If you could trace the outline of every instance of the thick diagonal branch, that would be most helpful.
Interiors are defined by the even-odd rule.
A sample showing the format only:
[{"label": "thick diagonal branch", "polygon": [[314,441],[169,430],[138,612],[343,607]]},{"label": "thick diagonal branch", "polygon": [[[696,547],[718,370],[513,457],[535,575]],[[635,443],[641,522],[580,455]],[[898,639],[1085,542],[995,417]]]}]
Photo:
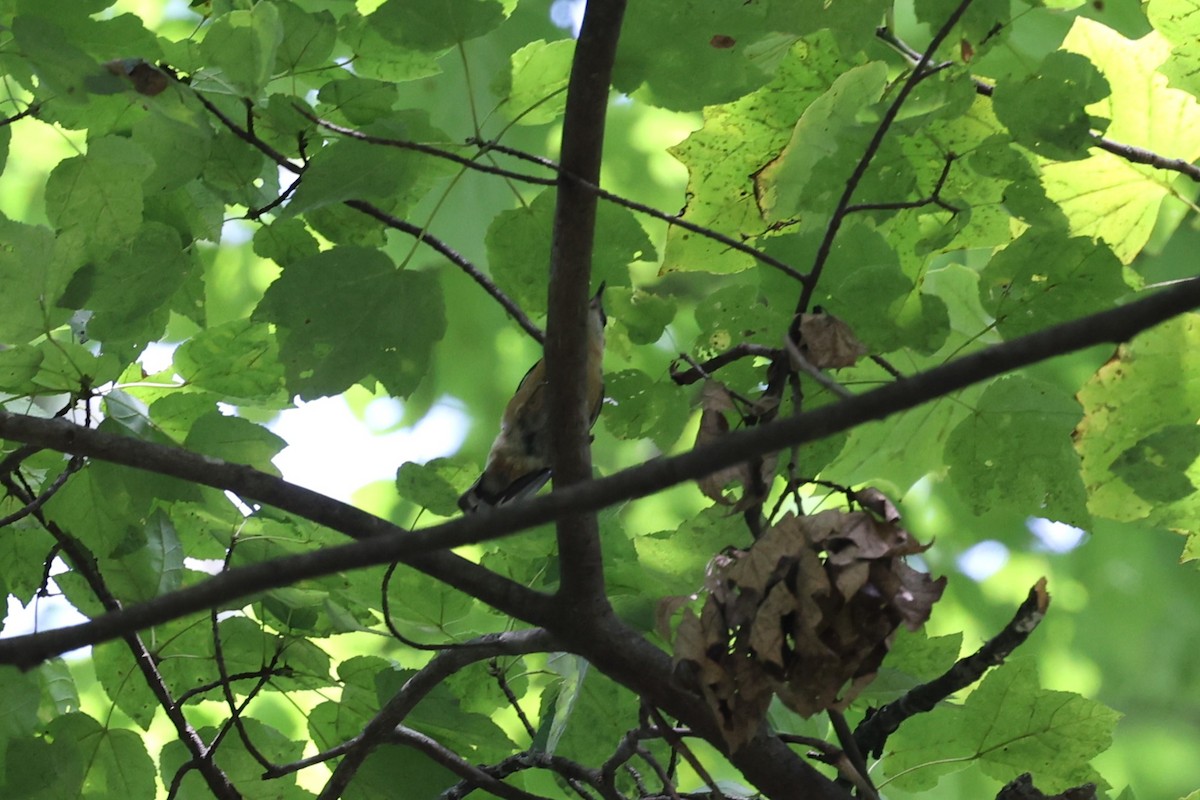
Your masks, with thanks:
[{"label": "thick diagonal branch", "polygon": [[1140,300],[991,347],[861,395],[753,429],[734,433],[680,455],[656,460],[523,502],[418,531],[406,531],[360,510],[249,468],[169,447],[92,430],[60,420],[47,420],[0,411],[0,438],[97,458],[190,480],[264,502],[365,540],[241,567],[186,588],[76,626],[0,640],[0,661],[28,668],[53,655],[106,640],[272,588],[351,569],[402,561],[529,623],[554,628],[561,616],[548,607],[549,598],[442,550],[505,536],[558,519],[568,513],[589,511],[646,496],[779,449],[816,440],[935,400],[971,385],[1053,357],[1107,342],[1118,343],[1179,314],[1200,307],[1200,278],[1192,278]]},{"label": "thick diagonal branch", "polygon": [[[552,239],[545,352],[551,451],[555,490],[591,479],[592,470],[589,437],[588,379],[589,295],[597,204],[597,195],[568,176],[576,176],[589,184],[598,184],[612,71],[626,0],[591,0],[586,8],[569,80],[562,138],[562,158]],[[557,537],[562,576],[559,594],[565,612],[587,620],[599,613],[610,613],[604,586],[598,523],[594,512],[567,513],[557,519]]]}]

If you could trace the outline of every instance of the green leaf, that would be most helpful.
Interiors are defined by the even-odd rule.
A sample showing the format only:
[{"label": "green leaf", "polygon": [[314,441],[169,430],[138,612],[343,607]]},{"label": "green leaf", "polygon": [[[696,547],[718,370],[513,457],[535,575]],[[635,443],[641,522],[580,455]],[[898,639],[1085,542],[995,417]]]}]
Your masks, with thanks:
[{"label": "green leaf", "polygon": [[89,334],[100,340],[134,338],[139,333],[156,339],[166,322],[165,313],[158,313],[147,331],[145,324],[157,312],[166,312],[164,307],[185,282],[194,264],[182,250],[179,236],[175,230],[159,223],[147,222],[138,229],[132,239],[117,246],[103,261],[89,263],[74,274],[59,304],[96,312],[88,324]]},{"label": "green leaf", "polygon": [[995,317],[997,327],[1006,338],[1013,338],[1086,314],[1089,310],[1109,306],[1130,290],[1123,278],[1122,266],[1104,243],[1078,237],[1068,238],[1060,231],[1031,229],[991,259],[980,275],[980,295],[984,308]]},{"label": "green leaf", "polygon": [[1039,69],[1026,76],[997,82],[992,102],[997,117],[1012,133],[1016,142],[1043,156],[1064,161],[1086,158],[1092,128],[1105,128],[1107,123],[1096,120],[1085,111],[1085,107],[1109,96],[1109,84],[1088,59],[1076,53],[1054,52],[1048,55]]},{"label": "green leaf", "polygon": [[1044,516],[1075,525],[1088,524],[1084,488],[1079,476],[1079,460],[1072,447],[1071,435],[1080,417],[1079,405],[1047,385],[1016,375],[993,382],[973,405],[973,412],[956,426],[946,442],[945,456],[953,485],[977,514],[1004,507],[1023,509],[1031,515]]},{"label": "green leaf", "polygon": [[1184,488],[1200,481],[1200,466],[1188,457],[1195,439],[1191,431],[1200,415],[1200,382],[1196,381],[1200,343],[1200,317],[1190,313],[1146,332],[1119,348],[1116,357],[1103,366],[1078,393],[1085,414],[1076,432],[1076,447],[1082,459],[1081,473],[1088,490],[1088,508],[1095,514],[1117,520],[1147,519],[1157,525],[1192,530],[1200,516],[1200,504],[1195,493]]},{"label": "green leaf", "polygon": [[338,393],[374,377],[394,396],[405,396],[414,391],[426,372],[435,342],[442,338],[446,327],[441,288],[432,272],[397,271],[388,258],[378,251],[349,247],[338,247],[292,264],[268,290],[253,317],[272,322],[280,327],[280,350],[289,390],[306,399]]},{"label": "green leaf", "polygon": [[1099,778],[1087,763],[1111,744],[1112,732],[1120,715],[1100,704],[1073,693],[1041,689],[1038,684],[1036,665],[1026,659],[1015,659],[989,673],[960,709],[944,709],[911,718],[889,742],[890,754],[884,766],[897,788],[907,791],[927,791],[937,783],[939,777],[969,761],[978,761],[984,772],[1003,783],[1023,772],[1032,772],[1041,790],[1054,793]]},{"label": "green leaf", "polygon": [[[668,151],[688,168],[687,204],[682,217],[688,221],[736,238],[751,239],[768,231],[756,195],[754,177],[786,144],[799,116],[817,97],[822,96],[846,66],[828,36],[819,34],[795,44],[779,64],[774,79],[764,87],[728,105],[708,106],[703,111],[704,126]],[[663,269],[728,273],[745,270],[755,263],[749,256],[683,228],[673,227],[669,232]]]},{"label": "green leaf", "polygon": [[548,667],[563,675],[566,683],[560,690],[558,700],[560,708],[571,697],[569,710],[562,719],[564,727],[560,738],[553,748],[554,754],[584,763],[595,763],[600,754],[612,752],[615,745],[629,728],[636,723],[638,705],[636,697],[630,692],[599,672],[580,665],[574,656],[564,654],[548,659]]},{"label": "green leaf", "polygon": [[[1113,120],[1105,133],[1113,140],[1191,161],[1200,158],[1200,145],[1191,134],[1200,124],[1200,103],[1191,95],[1165,87],[1155,68],[1167,57],[1168,45],[1154,36],[1131,42],[1103,25],[1078,17],[1063,46],[1086,57],[1100,69],[1112,89],[1110,97],[1088,108],[1089,114]],[[1150,238],[1163,204],[1172,190],[1155,169],[1132,162],[1110,153],[1093,151],[1091,159],[1046,165],[1043,169],[1047,197],[1059,204],[1070,221],[1072,234],[1103,239],[1124,264],[1129,264]]]},{"label": "green leaf", "polygon": [[114,595],[124,602],[141,602],[151,600],[181,587],[184,567],[184,556],[179,539],[168,517],[160,508],[147,521],[141,530],[131,529],[109,558],[102,561],[100,566]]},{"label": "green leaf", "polygon": [[505,20],[505,8],[496,0],[386,0],[367,20],[387,39],[404,48],[427,52],[442,50],[484,35]]},{"label": "green leaf", "polygon": [[16,348],[0,350],[0,391],[13,394],[32,392],[35,388],[33,379],[39,372],[43,359],[43,353],[32,346],[22,345]]},{"label": "green leaf", "polygon": [[[680,0],[680,2],[633,4],[626,13],[613,78],[615,88],[642,101],[673,110],[698,110],[704,106],[729,102],[766,83],[769,76],[753,62],[751,45],[763,33],[754,26],[756,14],[749,7],[720,3],[713,0]],[[663,40],[663,31],[671,31],[670,40]]]},{"label": "green leaf", "polygon": [[7,288],[0,299],[3,311],[0,315],[0,342],[23,342],[55,328],[69,317],[69,311],[58,308],[54,304],[82,259],[66,241],[59,239],[47,228],[0,219],[0,279]]},{"label": "green leaf", "polygon": [[78,688],[67,662],[60,658],[53,658],[43,663],[37,671],[43,702],[41,712],[46,718],[58,717],[67,713],[80,710],[80,700]]},{"label": "green leaf", "polygon": [[255,233],[253,241],[254,252],[261,257],[272,259],[282,267],[294,261],[314,256],[320,251],[320,246],[314,236],[310,233],[302,220],[294,218],[285,218],[276,220],[259,228]]},{"label": "green leaf", "polygon": [[471,468],[459,460],[443,459],[431,460],[425,464],[410,462],[402,464],[397,471],[396,488],[400,496],[440,516],[449,517],[458,513],[457,499],[464,486],[462,476],[473,474],[477,468]]},{"label": "green leaf", "polygon": [[35,673],[22,672],[14,667],[6,665],[0,668],[0,676],[4,676],[0,683],[0,743],[32,734],[38,726],[38,712],[39,696],[38,677]]},{"label": "green leaf", "polygon": [[791,138],[778,158],[765,166],[756,179],[757,195],[767,222],[777,222],[793,218],[802,211],[828,208],[831,200],[837,197],[856,164],[856,159],[847,153],[860,153],[877,126],[869,110],[880,99],[887,77],[887,68],[883,62],[871,62],[843,72],[827,91],[806,108],[793,128]]},{"label": "green leaf", "polygon": [[178,348],[173,357],[174,368],[191,385],[218,393],[228,398],[255,400],[260,403],[285,404],[287,399],[283,393],[284,375],[279,359],[278,343],[266,324],[238,320],[204,330]]},{"label": "green leaf", "polygon": [[[546,312],[546,286],[556,194],[553,189],[546,189],[526,206],[499,213],[488,228],[486,241],[492,273],[498,284],[529,314],[540,315]],[[595,249],[593,255],[593,284],[604,281],[613,287],[629,285],[628,265],[635,261],[655,259],[655,249],[642,227],[627,209],[611,205],[601,205],[598,211]]]},{"label": "green leaf", "polygon": [[762,344],[774,345],[780,324],[786,319],[786,310],[771,298],[763,296],[752,286],[737,284],[712,292],[697,305],[695,315],[700,331],[696,341],[697,351],[705,355],[716,354],[744,341]]},{"label": "green leaf", "polygon": [[[15,739],[9,743],[4,755],[8,766],[6,780],[2,786],[5,796],[38,800],[55,800],[59,798],[81,796],[86,766],[77,743],[68,738],[50,741],[45,738],[30,738]],[[35,768],[40,765],[53,765],[53,769]]]},{"label": "green leaf", "polygon": [[308,12],[293,2],[278,2],[276,6],[283,31],[276,56],[276,68],[286,72],[293,72],[322,65],[326,62],[337,40],[337,27],[335,17],[328,11]]},{"label": "green leaf", "polygon": [[958,659],[962,648],[963,637],[961,632],[942,636],[930,636],[922,630],[913,632],[902,627],[897,633],[895,640],[885,659],[883,669],[902,673],[910,679],[910,683],[903,688],[908,689],[920,682],[932,680],[950,669]]},{"label": "green leaf", "polygon": [[707,565],[713,556],[728,546],[744,546],[748,535],[735,518],[719,507],[713,507],[682,523],[676,531],[664,531],[636,537],[634,541],[639,565],[656,598],[665,596],[688,595],[701,589]]},{"label": "green leaf", "polygon": [[124,89],[119,79],[103,70],[95,59],[76,46],[62,28],[46,17],[21,13],[13,19],[12,34],[18,46],[33,67],[44,89],[59,102],[85,103],[89,92],[111,94]]},{"label": "green leaf", "polygon": [[517,50],[511,57],[511,71],[496,87],[497,95],[506,96],[505,112],[508,116],[520,125],[537,125],[549,123],[561,116],[565,109],[566,89],[575,50],[575,41],[567,39],[548,42],[539,39]]},{"label": "green leaf", "polygon": [[87,154],[67,159],[59,163],[46,181],[46,213],[52,224],[61,229],[76,230],[85,236],[87,254],[93,258],[103,258],[138,234],[142,223],[143,181],[155,168],[153,158],[140,146],[126,139],[115,137],[104,137],[90,142]]},{"label": "green leaf", "polygon": [[[352,199],[370,201],[387,199],[388,209],[398,213],[429,191],[432,181],[450,172],[448,162],[401,148],[383,146],[351,139],[332,142],[312,157],[298,188],[287,207],[289,214],[297,214]],[[364,133],[398,141],[445,142],[445,135],[431,127],[422,113],[400,111],[365,128]]]},{"label": "green leaf", "polygon": [[1200,94],[1200,44],[1194,35],[1196,29],[1198,9],[1195,3],[1190,0],[1154,0],[1146,5],[1146,15],[1156,31],[1162,34],[1172,45],[1171,56],[1158,70],[1168,78],[1172,87],[1185,91],[1194,96]]},{"label": "green leaf", "polygon": [[251,465],[263,471],[277,475],[278,471],[270,462],[287,444],[282,438],[263,427],[240,417],[227,416],[215,410],[196,419],[183,445],[187,449],[234,463]]},{"label": "green leaf", "polygon": [[[232,93],[254,99],[264,90],[276,67],[276,57],[285,34],[278,6],[274,2],[256,3],[251,10],[234,10],[220,16],[213,21],[200,45],[201,55],[218,70],[211,78]],[[295,67],[285,63],[284,67]]]},{"label": "green leaf", "polygon": [[157,700],[147,684],[145,677],[137,666],[128,644],[122,641],[115,641],[95,646],[91,652],[97,678],[109,699],[143,730],[148,730],[158,708]]},{"label": "green leaf", "polygon": [[661,338],[666,328],[675,317],[677,306],[672,300],[641,290],[630,290],[619,287],[606,288],[604,299],[605,310],[610,318],[619,320],[625,328],[631,342],[636,345],[653,344]]},{"label": "green leaf", "polygon": [[214,136],[212,129],[201,119],[180,120],[163,114],[152,114],[144,117],[133,126],[133,139],[153,160],[156,168],[145,177],[144,188],[147,194],[155,194],[178,189],[199,176],[203,171],[208,160]]},{"label": "green leaf", "polygon": [[609,402],[603,409],[602,417],[605,428],[618,438],[629,439],[650,438],[663,450],[678,440],[691,415],[688,393],[668,379],[656,381],[649,375],[639,370],[623,370],[605,375],[605,392]]},{"label": "green leaf", "polygon": [[337,112],[353,125],[366,125],[380,118],[389,116],[400,97],[396,85],[390,82],[353,76],[335,78],[322,86],[318,93],[318,100],[324,105],[317,108],[324,117]]},{"label": "green leaf", "polygon": [[[263,766],[249,751],[239,735],[226,738],[214,754],[214,762],[240,790],[241,796],[247,800],[311,800],[312,794],[296,785],[295,774],[272,780],[262,780]],[[292,740],[276,728],[247,715],[242,720],[243,728],[258,754],[274,764],[290,763],[299,759],[303,751],[303,743]],[[191,760],[191,755],[181,741],[172,740],[164,747],[160,756],[160,774],[173,776],[183,765]],[[181,783],[180,797],[202,797],[212,792],[192,769]],[[212,741],[218,732],[216,728],[207,727],[196,730],[204,741]]]},{"label": "green leaf", "polygon": [[154,764],[146,750],[144,740],[133,731],[105,728],[92,718],[82,713],[72,713],[54,719],[47,728],[56,743],[69,742],[77,749],[86,765],[84,784],[89,795],[100,797],[147,797],[153,795],[156,789]]}]

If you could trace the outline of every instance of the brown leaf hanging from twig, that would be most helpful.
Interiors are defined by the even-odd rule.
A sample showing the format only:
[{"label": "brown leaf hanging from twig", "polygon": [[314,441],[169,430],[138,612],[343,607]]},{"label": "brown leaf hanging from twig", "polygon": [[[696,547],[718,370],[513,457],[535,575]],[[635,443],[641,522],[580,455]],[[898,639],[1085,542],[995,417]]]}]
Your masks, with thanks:
[{"label": "brown leaf hanging from twig", "polygon": [[[770,487],[777,460],[773,454],[752,461],[734,465],[710,474],[696,482],[704,495],[723,505],[732,506],[734,511],[741,511],[763,501]],[[701,392],[701,418],[696,440],[697,447],[727,434],[731,429],[728,413],[739,414],[734,398],[725,385],[718,381],[707,380]],[[747,412],[759,416],[764,416],[774,409],[752,407]],[[735,485],[740,485],[743,490],[740,499],[727,491]],[[765,402],[777,404],[777,398],[765,398]]]},{"label": "brown leaf hanging from twig", "polygon": [[851,511],[829,510],[807,518],[788,514],[746,550],[731,550],[712,560],[706,582],[707,595],[699,615],[687,609],[677,631],[674,654],[683,674],[692,676],[720,722],[728,745],[733,751],[754,737],[775,694],[790,708],[805,717],[830,708],[843,708],[873,679],[899,625],[914,629],[923,624],[944,589],[945,578],[934,579],[908,565],[903,558],[927,550],[899,525],[894,506],[874,490],[864,490],[863,499],[871,510]]},{"label": "brown leaf hanging from twig", "polygon": [[818,369],[834,369],[852,366],[869,351],[854,335],[852,330],[846,323],[830,314],[824,313],[802,314],[799,326],[800,332],[800,348],[802,353],[812,365]]}]

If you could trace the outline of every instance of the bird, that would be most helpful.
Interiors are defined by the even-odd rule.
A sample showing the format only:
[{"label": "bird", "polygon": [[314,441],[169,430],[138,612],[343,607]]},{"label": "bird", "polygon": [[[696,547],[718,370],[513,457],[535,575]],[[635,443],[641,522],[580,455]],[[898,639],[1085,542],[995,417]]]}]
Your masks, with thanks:
[{"label": "bird", "polygon": [[[551,478],[550,458],[549,413],[546,404],[546,371],[544,355],[530,369],[522,379],[502,416],[499,433],[492,445],[482,474],[458,500],[459,507],[468,514],[508,503],[536,492]],[[602,304],[603,282],[589,303],[587,365],[587,400],[590,413],[589,429],[598,418],[604,395],[602,364],[606,318]]]}]

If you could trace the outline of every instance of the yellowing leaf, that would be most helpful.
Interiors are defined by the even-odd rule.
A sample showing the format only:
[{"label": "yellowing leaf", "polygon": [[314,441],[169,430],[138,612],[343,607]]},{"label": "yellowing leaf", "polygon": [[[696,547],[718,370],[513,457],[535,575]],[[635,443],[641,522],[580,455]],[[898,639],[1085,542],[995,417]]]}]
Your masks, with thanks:
[{"label": "yellowing leaf", "polygon": [[[1134,42],[1097,22],[1079,16],[1066,39],[1063,47],[1088,57],[1101,69],[1111,86],[1111,96],[1087,107],[1090,114],[1114,120],[1105,134],[1116,141],[1188,161],[1200,158],[1200,105],[1192,96],[1167,86],[1167,79],[1156,70],[1170,55],[1170,45],[1161,35],[1152,32]],[[1091,158],[1070,163],[1045,163],[1043,181],[1048,197],[1059,203],[1069,219],[1071,233],[1104,239],[1124,264],[1129,264],[1146,243],[1154,227],[1163,201],[1172,194],[1170,186],[1176,174],[1139,164],[1110,153],[1093,149]]]}]

